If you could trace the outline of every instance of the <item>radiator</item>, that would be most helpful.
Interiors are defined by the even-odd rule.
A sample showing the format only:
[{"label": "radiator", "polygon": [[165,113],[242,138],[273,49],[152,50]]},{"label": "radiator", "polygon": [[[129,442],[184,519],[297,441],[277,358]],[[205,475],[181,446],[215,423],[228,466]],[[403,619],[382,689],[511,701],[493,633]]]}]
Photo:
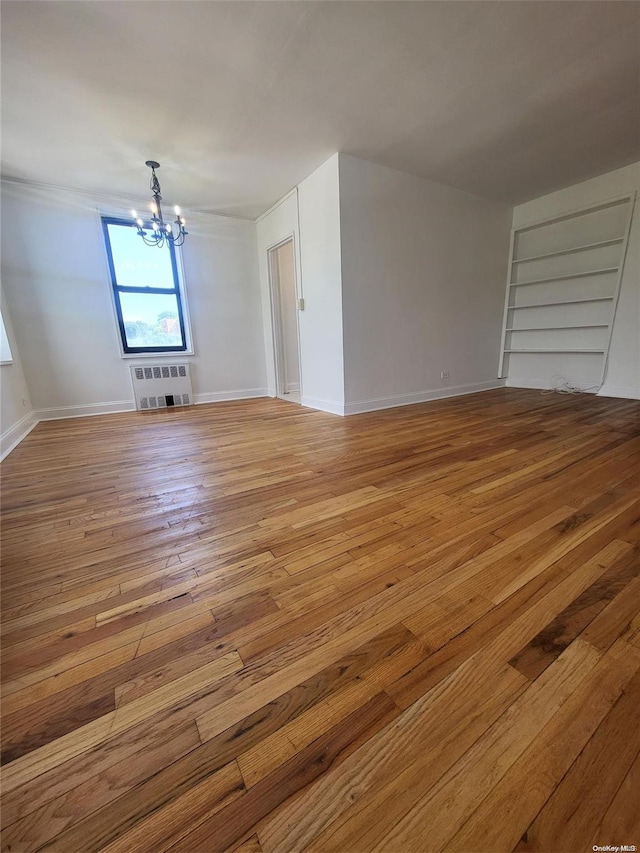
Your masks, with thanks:
[{"label": "radiator", "polygon": [[130,366],[133,387],[137,410],[165,409],[171,407],[193,405],[193,394],[190,373],[190,364],[168,364],[148,366]]}]

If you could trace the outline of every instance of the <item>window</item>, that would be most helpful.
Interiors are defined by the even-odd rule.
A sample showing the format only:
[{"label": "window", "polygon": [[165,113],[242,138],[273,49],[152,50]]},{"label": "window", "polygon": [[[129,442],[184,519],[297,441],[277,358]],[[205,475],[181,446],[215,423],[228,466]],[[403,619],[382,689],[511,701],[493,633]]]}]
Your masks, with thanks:
[{"label": "window", "polygon": [[0,363],[4,364],[13,362],[13,358],[3,319],[0,312]]},{"label": "window", "polygon": [[159,248],[145,245],[130,222],[103,216],[102,221],[117,318],[124,354],[175,352],[184,352],[188,350],[183,308],[174,246],[169,245]]}]

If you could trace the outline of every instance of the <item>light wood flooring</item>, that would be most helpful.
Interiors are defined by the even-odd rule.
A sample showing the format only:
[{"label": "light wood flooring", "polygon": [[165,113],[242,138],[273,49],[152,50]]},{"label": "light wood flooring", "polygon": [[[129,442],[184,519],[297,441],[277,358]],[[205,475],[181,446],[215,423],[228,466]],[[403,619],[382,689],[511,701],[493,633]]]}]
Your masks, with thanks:
[{"label": "light wood flooring", "polygon": [[593,845],[640,845],[640,406],[638,402],[502,389],[475,395],[341,419],[277,400],[240,401],[169,412],[137,413],[43,423],[2,463],[3,476],[3,851],[240,853],[472,851],[590,851]]}]

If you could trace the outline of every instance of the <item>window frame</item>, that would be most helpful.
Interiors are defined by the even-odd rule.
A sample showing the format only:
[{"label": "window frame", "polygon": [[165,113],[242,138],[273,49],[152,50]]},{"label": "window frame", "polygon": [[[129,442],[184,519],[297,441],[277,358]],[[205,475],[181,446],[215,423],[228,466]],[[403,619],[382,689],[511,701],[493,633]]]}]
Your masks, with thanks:
[{"label": "window frame", "polygon": [[[170,288],[138,287],[118,285],[108,227],[112,225],[133,228],[131,221],[117,216],[101,215],[103,238],[106,251],[112,296],[123,357],[134,356],[152,356],[173,353],[181,355],[193,354],[190,341],[186,307],[186,300],[175,248],[171,243],[168,243],[174,287]],[[157,346],[133,347],[128,345],[120,298],[120,293],[130,293],[175,295],[182,343],[178,346]],[[155,247],[147,247],[152,252]]]},{"label": "window frame", "polygon": [[7,333],[1,309],[0,310],[0,365],[13,364],[14,359],[11,348],[11,344]]}]

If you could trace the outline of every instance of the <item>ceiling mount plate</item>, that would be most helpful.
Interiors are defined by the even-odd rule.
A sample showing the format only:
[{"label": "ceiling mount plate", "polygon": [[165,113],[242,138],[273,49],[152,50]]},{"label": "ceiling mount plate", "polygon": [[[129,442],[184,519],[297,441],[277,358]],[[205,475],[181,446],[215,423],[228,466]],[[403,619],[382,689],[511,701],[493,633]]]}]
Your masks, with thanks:
[{"label": "ceiling mount plate", "polygon": [[145,165],[149,167],[149,168],[156,169],[160,167],[160,165],[157,161],[149,160],[145,162]]}]

